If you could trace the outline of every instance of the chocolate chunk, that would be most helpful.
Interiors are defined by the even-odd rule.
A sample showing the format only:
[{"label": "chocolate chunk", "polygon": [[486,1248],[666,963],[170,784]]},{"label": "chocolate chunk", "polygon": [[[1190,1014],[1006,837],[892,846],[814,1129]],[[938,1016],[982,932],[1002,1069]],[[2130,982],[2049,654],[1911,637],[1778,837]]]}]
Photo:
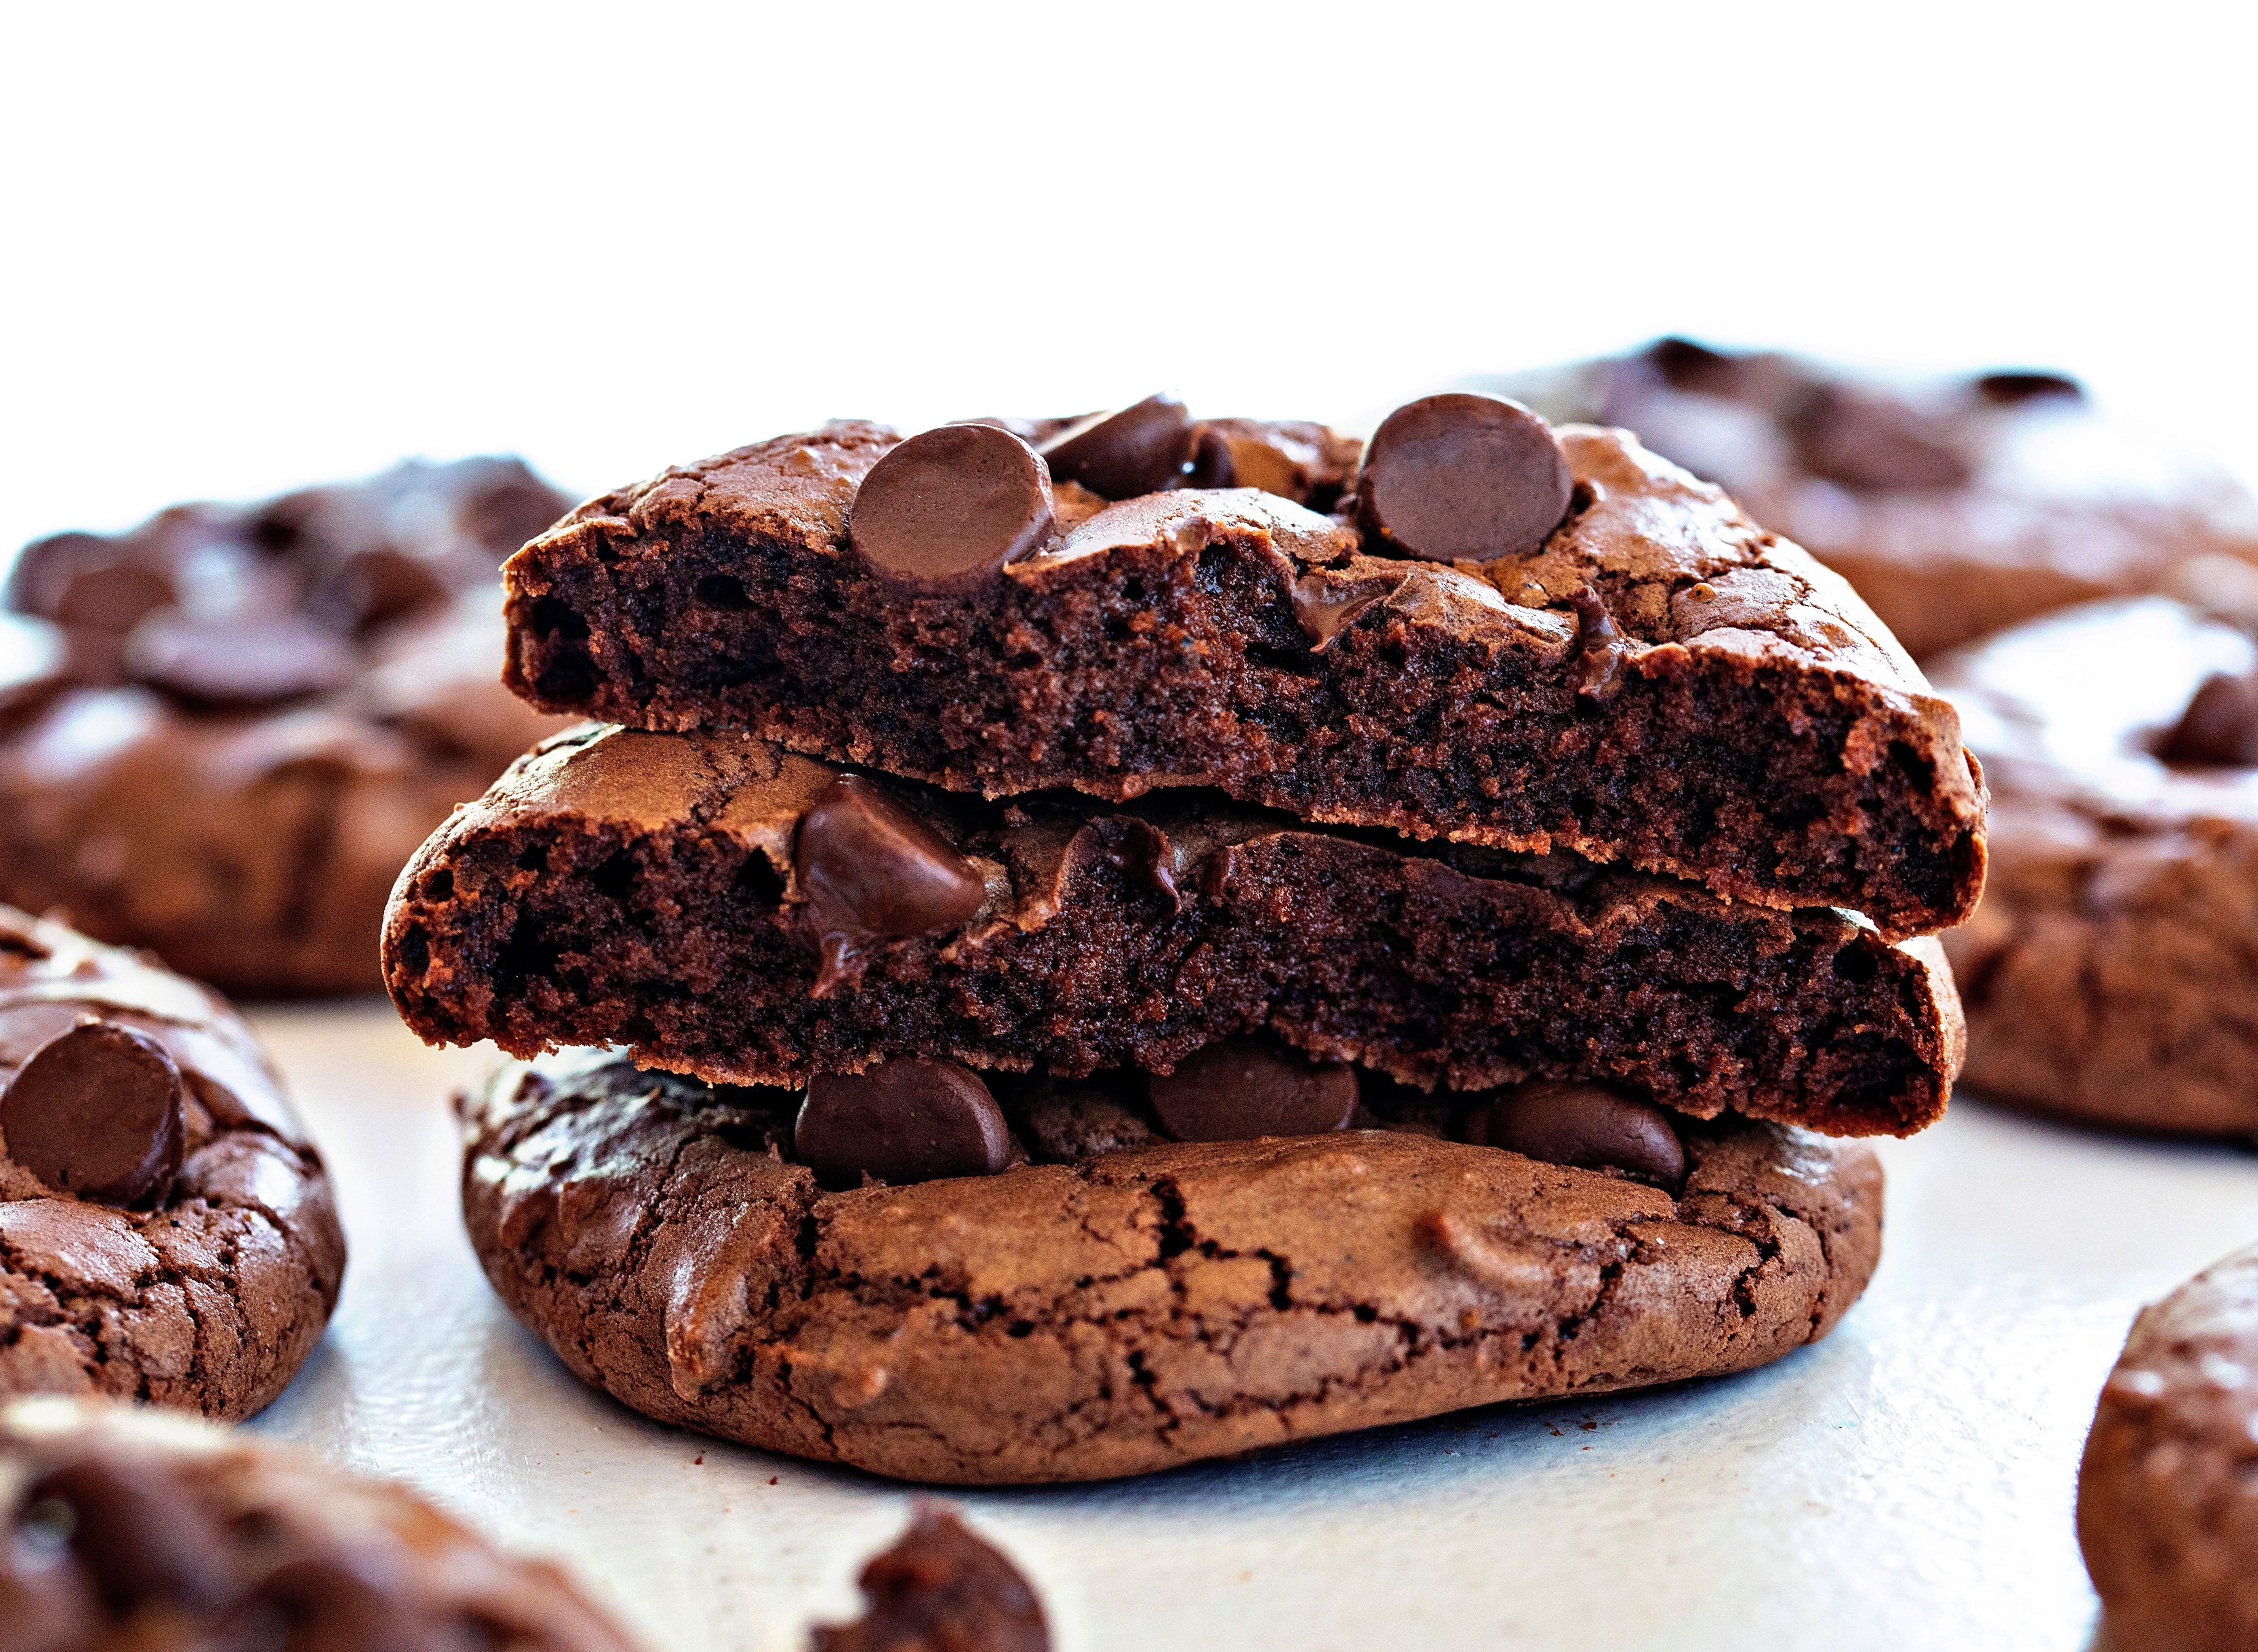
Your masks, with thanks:
[{"label": "chocolate chunk", "polygon": [[817,1626],[813,1632],[813,1652],[1048,1652],[1050,1642],[1041,1606],[1032,1589],[1006,1558],[945,1512],[922,1507],[905,1536],[865,1565],[858,1582],[869,1605],[863,1619],[846,1626]]},{"label": "chocolate chunk", "polygon": [[153,1040],[117,1024],[88,1020],[70,1028],[41,1045],[17,1074],[0,1100],[0,1127],[10,1156],[50,1188],[119,1208],[155,1205],[169,1192],[181,1165],[183,1151],[182,1079],[170,1055]]},{"label": "chocolate chunk", "polygon": [[1367,533],[1401,552],[1435,560],[1487,560],[1529,551],[1542,544],[1567,513],[1573,481],[1566,457],[1546,422],[1516,402],[1473,394],[1452,393],[1428,396],[1395,409],[1381,425],[1369,443],[1357,490],[1360,515]]},{"label": "chocolate chunk", "polygon": [[151,616],[134,628],[125,645],[126,670],[133,678],[196,704],[217,707],[259,706],[335,691],[351,682],[359,668],[351,645],[329,629],[297,615],[255,620],[205,620],[169,609]]},{"label": "chocolate chunk", "polygon": [[1571,674],[1578,694],[1604,702],[1618,689],[1628,647],[1618,627],[1615,625],[1597,592],[1588,585],[1578,589],[1570,599],[1577,616],[1579,628]]},{"label": "chocolate chunk", "polygon": [[2167,762],[2194,766],[2258,767],[2258,677],[2215,672],[2203,679],[2179,720],[2158,748],[2158,755]]},{"label": "chocolate chunk", "polygon": [[811,1081],[794,1126],[793,1158],[813,1169],[822,1184],[837,1188],[858,1186],[865,1175],[894,1186],[949,1177],[992,1174],[1006,1167],[1012,1143],[1004,1116],[979,1076],[954,1061],[899,1059],[876,1066],[859,1074],[819,1075]]},{"label": "chocolate chunk", "polygon": [[1323,1133],[1344,1129],[1355,1106],[1359,1089],[1353,1071],[1343,1063],[1317,1063],[1299,1053],[1261,1037],[1239,1037],[1205,1046],[1177,1063],[1174,1074],[1148,1075],[1149,1100],[1164,1129],[1179,1142],[1224,1141]]},{"label": "chocolate chunk", "polygon": [[32,1484],[25,1496],[25,1507],[36,1514],[45,1503],[63,1512],[71,1549],[111,1609],[127,1615],[143,1607],[206,1608],[225,1599],[231,1581],[224,1539],[196,1504],[162,1475],[105,1457],[88,1457],[52,1470]]},{"label": "chocolate chunk", "polygon": [[855,549],[889,587],[905,595],[962,595],[976,589],[1005,566],[1038,548],[1052,528],[1053,503],[1049,471],[1041,457],[1014,434],[989,424],[942,426],[907,439],[885,454],[864,479],[849,510],[849,532]]},{"label": "chocolate chunk", "polygon": [[1973,467],[1949,421],[1924,414],[1891,397],[1828,386],[1814,394],[1795,420],[1799,451],[1806,466],[1815,474],[1854,487],[1878,489],[1937,489],[1963,485],[1972,478]]},{"label": "chocolate chunk", "polygon": [[1683,1146],[1662,1110],[1600,1085],[1540,1081],[1502,1093],[1489,1109],[1477,1134],[1488,1144],[1549,1163],[1590,1168],[1614,1167],[1643,1180],[1674,1188],[1683,1182],[1686,1166]]},{"label": "chocolate chunk", "polygon": [[2075,378],[2049,372],[2020,370],[1984,374],[1974,380],[1974,387],[1982,398],[1997,405],[2012,406],[2042,399],[2084,400],[2084,388]]},{"label": "chocolate chunk", "polygon": [[798,824],[794,870],[823,965],[812,996],[822,998],[841,982],[859,980],[866,963],[864,954],[873,940],[941,934],[969,921],[985,899],[985,885],[977,867],[869,780],[842,773],[828,785]]},{"label": "chocolate chunk", "polygon": [[1193,423],[1182,401],[1163,392],[1120,410],[1093,415],[1054,434],[1040,449],[1055,477],[1077,483],[1105,499],[1118,500],[1171,487],[1178,481],[1193,448]]}]

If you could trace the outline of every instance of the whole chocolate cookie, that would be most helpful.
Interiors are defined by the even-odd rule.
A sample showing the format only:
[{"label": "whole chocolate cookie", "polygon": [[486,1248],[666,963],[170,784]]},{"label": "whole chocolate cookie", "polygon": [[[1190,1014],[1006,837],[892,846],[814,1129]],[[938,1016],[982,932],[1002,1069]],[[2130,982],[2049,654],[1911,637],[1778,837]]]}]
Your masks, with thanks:
[{"label": "whole chocolate cookie", "polygon": [[[1006,470],[1005,507],[975,519],[959,495],[986,486],[1008,431],[948,427],[902,441],[878,426],[846,422],[746,448],[592,501],[509,561],[510,684],[538,705],[657,730],[744,727],[794,749],[994,798],[1067,785],[1117,802],[1165,787],[1199,784],[1300,817],[1537,853],[1557,848],[1694,880],[1736,899],[1772,906],[1836,905],[1864,912],[1891,939],[1936,930],[1966,916],[1983,879],[1982,793],[1949,708],[1841,579],[1619,431],[1550,428],[1508,401],[1443,395],[1393,415],[1331,519],[1260,488],[1197,489],[1149,468],[1076,465],[1083,484],[1035,470],[1059,439],[1041,436]],[[1096,484],[1159,489],[1105,501]]]},{"label": "whole chocolate cookie", "polygon": [[624,1044],[643,1063],[729,1083],[794,1082],[906,1055],[1075,1075],[1131,1063],[1164,1073],[1215,1039],[1267,1028],[1327,1059],[1353,1058],[1415,1085],[1471,1088],[1536,1077],[1620,1081],[1690,1114],[1735,1110],[1837,1134],[1911,1133],[1940,1115],[1960,1059],[1957,1002],[1935,941],[1892,944],[1839,911],[1782,911],[1723,900],[1697,886],[1556,854],[1533,857],[1311,826],[1207,794],[1173,791],[1118,810],[1056,797],[1005,805],[841,770],[739,734],[661,734],[592,726],[548,741],[440,831],[402,873],[385,934],[387,982],[408,1025],[430,1041],[493,1040],[522,1056],[565,1045]]},{"label": "whole chocolate cookie", "polygon": [[0,1407],[0,1641],[15,1652],[191,1652],[220,1647],[446,1652],[473,1647],[500,1652],[634,1652],[633,1642],[554,1565],[505,1555],[403,1485],[345,1474],[304,1452],[138,1408],[39,1399]]},{"label": "whole chocolate cookie", "polygon": [[1402,1129],[1153,1146],[978,1176],[829,1192],[789,1157],[791,1092],[718,1090],[585,1053],[506,1067],[465,1110],[465,1211],[473,1245],[501,1298],[577,1374],[654,1418],[797,1455],[927,1481],[1005,1484],[1104,1478],[1492,1402],[1601,1392],[1750,1368],[1825,1335],[1864,1288],[1879,1252],[1882,1176],[1871,1149],[1743,1121],[1683,1124],[1684,1180],[1674,1188]]},{"label": "whole chocolate cookie", "polygon": [[250,507],[181,507],[124,535],[65,535],[26,549],[5,592],[18,613],[0,628],[0,899],[35,911],[57,910],[98,939],[155,949],[174,968],[236,992],[263,996],[368,991],[378,985],[374,943],[389,883],[420,838],[555,723],[529,711],[493,680],[503,639],[493,588],[499,560],[566,505],[515,461],[472,460],[448,466],[408,465],[363,484],[311,491]]},{"label": "whole chocolate cookie", "polygon": [[346,1253],[321,1159],[284,1099],[280,1081],[245,1025],[214,995],[127,952],[99,946],[59,925],[0,907],[0,1394],[102,1393],[237,1421],[262,1408],[284,1387],[319,1338],[336,1302]]},{"label": "whole chocolate cookie", "polygon": [[2086,605],[2013,629],[1935,664],[1993,780],[1993,874],[1974,919],[1944,937],[1968,1016],[1967,1084],[1986,1096],[2126,1127],[2201,1133],[2258,1132],[2258,685],[2251,679],[2258,652],[2247,635],[2164,598],[2137,598]]},{"label": "whole chocolate cookie", "polygon": [[2258,1247],[2231,1255],[2141,1313],[2102,1393],[2084,1451],[2078,1484],[2077,1533],[2086,1565],[2102,1600],[2110,1644],[2147,1652],[2240,1652],[2258,1643]]},{"label": "whole chocolate cookie", "polygon": [[1903,645],[1919,658],[2056,609],[2104,597],[2169,589],[2190,561],[2219,556],[2248,566],[2242,582],[2258,586],[2258,502],[2225,471],[2098,413],[2076,381],[2058,373],[2014,370],[1907,386],[1860,378],[1784,354],[1720,352],[1684,339],[1663,339],[1632,355],[1495,381],[1556,417],[1629,426],[1654,450],[1725,487],[1755,520],[1793,538],[1846,578]]}]

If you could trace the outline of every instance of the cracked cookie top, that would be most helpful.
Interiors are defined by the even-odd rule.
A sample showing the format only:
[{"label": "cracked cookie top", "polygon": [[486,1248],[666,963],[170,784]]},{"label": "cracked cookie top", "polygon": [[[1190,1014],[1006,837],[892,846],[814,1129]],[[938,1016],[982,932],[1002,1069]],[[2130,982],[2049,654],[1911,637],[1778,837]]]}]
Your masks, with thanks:
[{"label": "cracked cookie top", "polygon": [[101,1393],[236,1420],[264,1407],[296,1371],[334,1308],[345,1254],[322,1161],[284,1097],[279,1078],[246,1026],[215,994],[131,953],[99,946],[60,925],[0,907],[0,1393]]}]

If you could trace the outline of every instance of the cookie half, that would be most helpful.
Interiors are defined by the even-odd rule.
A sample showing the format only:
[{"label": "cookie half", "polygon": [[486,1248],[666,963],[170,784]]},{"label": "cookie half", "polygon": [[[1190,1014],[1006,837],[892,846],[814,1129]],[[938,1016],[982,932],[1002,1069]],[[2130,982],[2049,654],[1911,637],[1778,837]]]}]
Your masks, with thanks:
[{"label": "cookie half", "polygon": [[56,925],[0,907],[0,1394],[101,1393],[237,1421],[261,1409],[287,1385],[321,1336],[336,1303],[346,1255],[323,1162],[284,1097],[280,1081],[244,1022],[207,989]]},{"label": "cookie half", "polygon": [[[1065,786],[1118,802],[1166,786],[1202,784],[1298,817],[1537,853],[1555,847],[1691,879],[1743,902],[1859,910],[1892,937],[1931,932],[1964,918],[1982,884],[1982,793],[1948,705],[1841,578],[1619,430],[1548,428],[1509,402],[1440,396],[1398,411],[1375,436],[1341,515],[1328,518],[1262,489],[1177,487],[1195,473],[1143,473],[1138,495],[1050,486],[992,443],[846,422],[749,447],[591,501],[508,562],[509,684],[542,706],[656,729],[745,727],[799,750],[993,797]],[[1009,502],[982,541],[966,523]],[[881,486],[890,464],[916,485]]]},{"label": "cookie half", "polygon": [[727,1083],[792,1083],[905,1055],[1074,1075],[1128,1064],[1162,1071],[1213,1039],[1267,1028],[1326,1059],[1352,1059],[1417,1086],[1473,1088],[1537,1077],[1620,1081],[1681,1112],[1710,1117],[1726,1110],[1840,1134],[1911,1133],[1941,1114],[1960,1057],[1956,999],[1934,941],[1891,944],[1849,914],[1737,904],[1679,881],[1599,867],[1564,853],[1534,858],[1310,826],[1207,795],[1171,792],[1118,812],[1076,799],[1001,805],[841,770],[741,734],[661,734],[590,726],[541,747],[437,834],[402,874],[386,930],[387,979],[408,1025],[430,1041],[493,1040],[521,1056],[565,1045],[621,1044],[643,1063]]},{"label": "cookie half", "polygon": [[2258,1247],[2222,1260],[2140,1315],[2101,1395],[2078,1478],[2077,1533],[2087,1567],[2103,1602],[2111,1644],[2156,1652],[2237,1652],[2258,1643]]},{"label": "cookie half", "polygon": [[2247,635],[2164,598],[2088,604],[2018,627],[1935,663],[1939,683],[1954,696],[1994,783],[1992,876],[1973,921],[1944,937],[1968,1016],[1967,1084],[1986,1097],[2132,1129],[2198,1133],[2258,1132],[2258,652]]},{"label": "cookie half", "polygon": [[788,1091],[716,1090],[586,1053],[508,1067],[465,1109],[465,1212],[473,1245],[502,1300],[581,1377],[653,1418],[781,1451],[915,1480],[1004,1484],[1104,1478],[1482,1404],[1641,1386],[1762,1365],[1827,1333],[1863,1289],[1879,1255],[1882,1173],[1870,1147],[1740,1121],[1686,1130],[1684,1181],[1678,1189],[1402,1130],[1160,1145],[979,1176],[829,1193],[785,1152],[794,1100]]},{"label": "cookie half", "polygon": [[81,1401],[36,1399],[0,1407],[0,1635],[21,1652],[107,1652],[108,1648],[194,1647],[492,1648],[496,1652],[634,1652],[633,1642],[557,1566],[505,1555],[402,1485],[343,1473],[303,1452],[150,1411]]}]

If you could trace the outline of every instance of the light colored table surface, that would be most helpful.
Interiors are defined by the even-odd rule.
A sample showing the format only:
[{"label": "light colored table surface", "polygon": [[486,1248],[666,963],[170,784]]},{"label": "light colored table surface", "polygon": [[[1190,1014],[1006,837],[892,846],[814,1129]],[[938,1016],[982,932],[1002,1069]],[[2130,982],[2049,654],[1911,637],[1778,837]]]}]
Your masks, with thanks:
[{"label": "light colored table surface", "polygon": [[[1885,1258],[1871,1293],[1828,1341],[1765,1371],[1648,1395],[1467,1414],[1136,1481],[1081,1488],[948,1494],[1015,1556],[1044,1594],[1061,1652],[1121,1648],[2083,1648],[2096,1613],[2070,1529],[2075,1467],[2094,1398],[2136,1305],[2258,1234],[2258,1156],[2089,1136],[1963,1103],[1921,1138],[1883,1145],[1890,1181]],[[809,1620],[852,1613],[852,1573],[903,1521],[910,1489],[658,1428],[579,1385],[492,1299],[460,1230],[449,1092],[484,1071],[490,1052],[427,1051],[375,1003],[253,1012],[332,1164],[352,1251],[342,1307],[323,1345],[256,1429],[306,1443],[352,1466],[407,1478],[514,1544],[566,1559],[660,1652],[803,1648]]]}]

